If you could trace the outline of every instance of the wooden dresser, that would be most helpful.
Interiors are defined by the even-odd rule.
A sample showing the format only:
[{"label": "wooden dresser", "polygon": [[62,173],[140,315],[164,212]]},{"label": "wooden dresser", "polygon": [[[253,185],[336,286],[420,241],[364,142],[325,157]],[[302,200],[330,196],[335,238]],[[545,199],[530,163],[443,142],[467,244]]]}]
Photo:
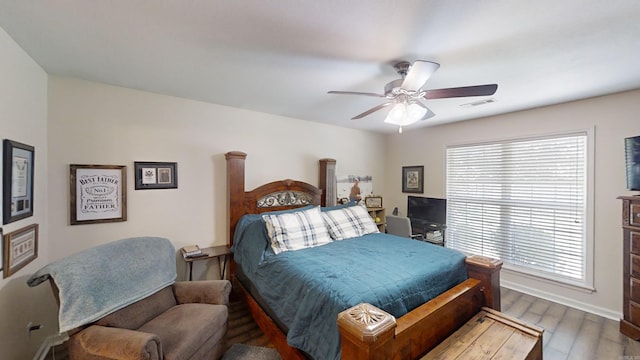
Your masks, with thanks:
[{"label": "wooden dresser", "polygon": [[620,331],[624,334],[636,340],[640,340],[640,196],[621,196],[617,198],[623,201],[622,213],[623,237],[623,319],[620,320]]}]

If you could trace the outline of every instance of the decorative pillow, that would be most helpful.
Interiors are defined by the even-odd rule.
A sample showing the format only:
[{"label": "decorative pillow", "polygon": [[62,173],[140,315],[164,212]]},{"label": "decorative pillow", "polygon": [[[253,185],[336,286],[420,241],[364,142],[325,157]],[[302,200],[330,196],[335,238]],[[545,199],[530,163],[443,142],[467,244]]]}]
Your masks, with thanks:
[{"label": "decorative pillow", "polygon": [[271,247],[276,255],[284,251],[296,250],[323,245],[332,241],[329,235],[325,224],[322,218],[319,207],[315,207],[310,209],[288,213],[276,214],[268,214],[262,216],[267,226],[267,230],[271,243]]},{"label": "decorative pillow", "polygon": [[375,222],[365,207],[360,205],[356,206],[352,206],[344,209],[353,213],[357,220],[360,225],[361,229],[362,235],[373,233],[379,233],[379,230]]},{"label": "decorative pillow", "polygon": [[346,207],[341,209],[331,210],[322,212],[322,216],[328,229],[329,234],[333,240],[342,240],[350,238],[357,237],[362,235],[362,227],[355,214],[351,211],[347,211]]},{"label": "decorative pillow", "polygon": [[327,226],[330,236],[335,240],[342,240],[367,234],[379,232],[378,228],[366,209],[362,206],[352,206],[334,210],[326,211],[322,213],[323,218]]}]

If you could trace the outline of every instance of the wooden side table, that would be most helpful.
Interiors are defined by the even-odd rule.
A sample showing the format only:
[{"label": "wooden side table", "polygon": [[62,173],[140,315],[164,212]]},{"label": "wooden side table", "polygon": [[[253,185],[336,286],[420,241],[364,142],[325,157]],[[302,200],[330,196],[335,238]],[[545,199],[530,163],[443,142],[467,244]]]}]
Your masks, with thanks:
[{"label": "wooden side table", "polygon": [[197,261],[207,261],[213,258],[217,258],[220,274],[220,279],[224,279],[228,258],[231,253],[230,249],[226,245],[216,246],[201,249],[203,254],[206,254],[206,256],[193,257],[189,257],[183,256],[184,261],[186,262],[189,268],[189,275],[188,280],[191,281],[192,279],[192,273],[193,263]]}]

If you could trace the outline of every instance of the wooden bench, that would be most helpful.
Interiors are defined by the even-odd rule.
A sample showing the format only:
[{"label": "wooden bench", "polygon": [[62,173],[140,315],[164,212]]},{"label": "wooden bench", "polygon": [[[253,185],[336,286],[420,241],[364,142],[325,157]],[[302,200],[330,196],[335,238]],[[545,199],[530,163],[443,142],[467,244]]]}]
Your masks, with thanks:
[{"label": "wooden bench", "polygon": [[507,359],[511,360],[524,359],[542,359],[542,339],[543,329],[522,322],[495,310],[484,307],[478,313],[460,328],[422,358],[420,360],[435,359]]}]

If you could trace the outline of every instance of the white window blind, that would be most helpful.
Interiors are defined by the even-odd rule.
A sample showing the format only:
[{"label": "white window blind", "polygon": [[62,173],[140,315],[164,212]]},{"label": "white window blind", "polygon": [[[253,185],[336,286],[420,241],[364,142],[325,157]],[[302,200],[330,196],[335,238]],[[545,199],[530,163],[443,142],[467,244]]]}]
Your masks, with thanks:
[{"label": "white window blind", "polygon": [[501,259],[505,264],[535,275],[574,284],[585,284],[587,275],[586,257],[586,241],[587,133],[580,133],[543,138],[512,140],[482,144],[448,147],[446,151],[447,175],[447,246],[467,252]]}]

